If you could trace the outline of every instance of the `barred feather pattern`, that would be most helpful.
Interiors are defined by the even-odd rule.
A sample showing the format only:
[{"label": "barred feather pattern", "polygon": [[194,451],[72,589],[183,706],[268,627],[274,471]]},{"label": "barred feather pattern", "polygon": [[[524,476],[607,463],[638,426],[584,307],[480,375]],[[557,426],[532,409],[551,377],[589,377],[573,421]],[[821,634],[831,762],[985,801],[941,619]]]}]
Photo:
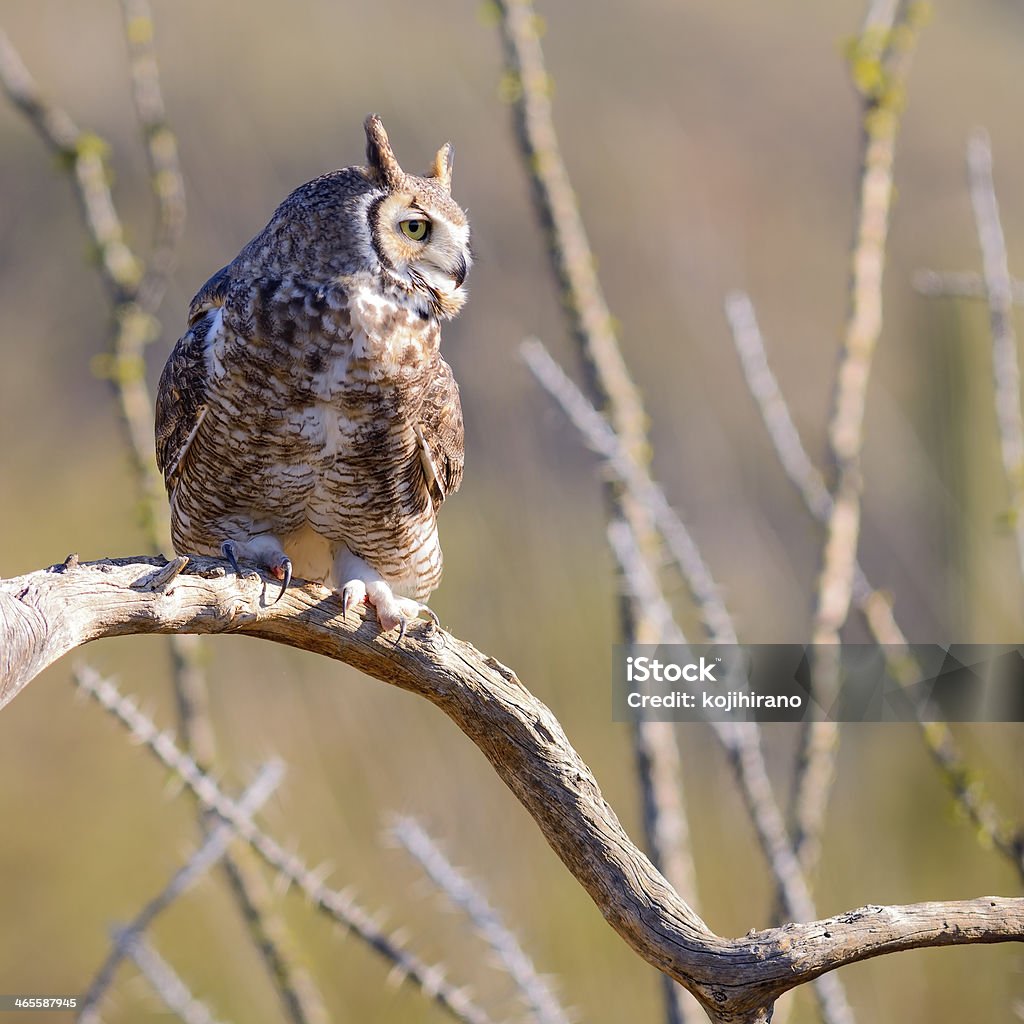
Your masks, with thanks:
[{"label": "barred feather pattern", "polygon": [[[397,594],[422,602],[438,584],[443,566],[435,516],[441,503],[461,483],[464,443],[459,392],[450,367],[440,356],[440,319],[462,306],[461,288],[468,261],[468,224],[461,235],[454,202],[435,215],[452,223],[451,238],[465,237],[466,253],[450,258],[447,250],[422,271],[404,271],[401,261],[382,247],[378,235],[390,226],[372,219],[391,192],[413,195],[416,210],[444,204],[434,181],[406,176],[385,190],[371,168],[348,168],[303,186],[282,205],[269,225],[230,265],[213,276],[192,302],[188,329],[174,348],[160,379],[157,406],[157,454],[170,498],[173,543],[177,552],[218,555],[225,540],[250,546],[263,539],[293,559],[296,576],[330,581],[335,556],[345,548],[377,571]],[[436,287],[441,258],[453,260],[449,278]]]}]

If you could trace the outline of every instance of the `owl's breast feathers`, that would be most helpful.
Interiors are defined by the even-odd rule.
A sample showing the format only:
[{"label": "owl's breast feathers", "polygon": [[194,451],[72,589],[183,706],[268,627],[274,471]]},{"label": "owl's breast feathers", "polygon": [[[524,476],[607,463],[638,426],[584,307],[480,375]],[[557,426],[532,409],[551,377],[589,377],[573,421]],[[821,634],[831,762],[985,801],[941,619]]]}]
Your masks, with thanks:
[{"label": "owl's breast feathers", "polygon": [[293,487],[301,476],[307,488],[319,491],[326,475],[337,488],[351,489],[364,471],[370,491],[411,501],[410,483],[434,509],[462,483],[464,436],[459,392],[451,370],[439,353],[440,334],[436,319],[399,295],[382,294],[379,282],[357,275],[322,284],[263,276],[247,277],[237,263],[216,273],[192,300],[187,331],[174,348],[161,377],[157,399],[156,455],[176,514],[175,491],[184,478],[190,491],[218,492],[218,513],[238,512],[275,517],[274,508],[248,509],[251,496],[239,495],[238,508],[222,489],[232,481],[252,480],[252,468],[262,460],[259,476],[292,472],[284,495],[289,502],[303,498]]}]

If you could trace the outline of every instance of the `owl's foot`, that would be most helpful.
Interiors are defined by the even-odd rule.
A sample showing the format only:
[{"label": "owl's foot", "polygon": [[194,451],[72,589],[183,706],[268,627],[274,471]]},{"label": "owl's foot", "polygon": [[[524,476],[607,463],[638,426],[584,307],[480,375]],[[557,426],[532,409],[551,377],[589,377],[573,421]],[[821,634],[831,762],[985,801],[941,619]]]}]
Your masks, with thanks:
[{"label": "owl's foot", "polygon": [[346,618],[348,609],[364,601],[373,607],[383,632],[388,633],[397,626],[399,630],[398,643],[404,638],[409,623],[418,619],[429,621],[433,627],[440,625],[437,615],[427,606],[412,599],[396,596],[385,581],[372,581],[367,583],[360,579],[354,579],[346,583],[342,589],[342,617]]},{"label": "owl's foot", "polygon": [[221,546],[222,555],[229,561],[237,577],[242,578],[243,573],[238,560],[240,554],[252,560],[269,571],[274,577],[282,582],[281,589],[271,605],[276,604],[284,594],[292,579],[292,562],[276,542],[268,538],[269,543],[258,543],[253,541],[243,547],[230,540],[225,540]]},{"label": "owl's foot", "polygon": [[413,599],[395,596],[387,583],[380,581],[367,585],[367,602],[373,606],[383,631],[388,632],[398,625],[399,631],[398,643],[404,638],[409,622],[421,619],[431,622],[431,629],[440,625],[438,616],[427,606]]},{"label": "owl's foot", "polygon": [[396,596],[391,587],[381,576],[379,572],[360,557],[352,553],[346,545],[340,545],[336,552],[331,574],[331,582],[341,596],[343,618],[347,616],[348,609],[364,602],[373,607],[383,632],[388,633],[397,626],[399,630],[398,643],[403,639],[410,623],[419,619],[429,620],[432,629],[440,623],[435,613],[425,605],[413,599]]}]

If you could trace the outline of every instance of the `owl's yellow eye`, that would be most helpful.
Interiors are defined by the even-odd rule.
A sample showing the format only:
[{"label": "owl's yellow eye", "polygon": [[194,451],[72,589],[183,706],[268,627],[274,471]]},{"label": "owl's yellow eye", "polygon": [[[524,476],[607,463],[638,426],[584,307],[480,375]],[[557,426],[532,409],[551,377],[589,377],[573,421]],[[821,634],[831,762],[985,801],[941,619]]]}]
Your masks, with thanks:
[{"label": "owl's yellow eye", "polygon": [[429,220],[425,218],[412,218],[401,221],[399,226],[403,234],[412,240],[419,242],[424,242],[429,238],[431,229],[431,224]]}]

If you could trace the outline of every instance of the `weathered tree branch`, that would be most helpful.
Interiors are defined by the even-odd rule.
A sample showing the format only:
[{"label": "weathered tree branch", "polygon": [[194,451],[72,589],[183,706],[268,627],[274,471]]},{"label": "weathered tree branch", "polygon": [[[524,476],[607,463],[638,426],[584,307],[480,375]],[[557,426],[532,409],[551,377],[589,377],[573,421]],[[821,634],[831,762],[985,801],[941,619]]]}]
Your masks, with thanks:
[{"label": "weathered tree branch", "polygon": [[546,839],[623,939],[643,958],[693,992],[716,1023],[766,1024],[778,995],[840,966],[874,956],[917,947],[1024,940],[1024,899],[985,897],[968,901],[892,907],[867,906],[820,922],[794,923],[731,940],[715,935],[668,884],[626,834],[589,771],[548,709],[528,692],[512,671],[446,632],[425,626],[409,634],[400,646],[381,634],[375,621],[353,616],[342,622],[336,597],[317,585],[293,586],[276,606],[266,604],[268,580],[253,573],[237,580],[216,560],[113,559],[81,564],[71,557],[63,564],[0,583],[0,707],[6,705],[44,668],[74,648],[100,638],[139,633],[234,633],[272,640],[344,661],[369,675],[422,696],[438,707],[474,742],[540,827]]},{"label": "weathered tree branch", "polygon": [[[525,341],[520,349],[535,377],[558,403],[591,449],[602,457],[611,476],[641,505],[649,509],[652,518],[702,614],[710,639],[717,644],[738,643],[730,614],[691,534],[669,503],[662,489],[636,461],[631,459],[608,424],[556,364],[538,339]],[[760,727],[755,723],[710,722],[711,729],[726,752],[758,838],[776,882],[785,914],[795,919],[812,920],[816,915],[810,888],[796,856],[770,782],[761,746]],[[652,620],[657,622],[663,643],[680,644],[687,642],[661,592],[655,575],[640,557],[629,523],[620,519],[609,526],[609,539],[628,595],[647,608]],[[851,1024],[854,1018],[837,976],[828,974],[815,984],[825,1024]],[[671,727],[669,723],[647,723],[651,726]]]}]

